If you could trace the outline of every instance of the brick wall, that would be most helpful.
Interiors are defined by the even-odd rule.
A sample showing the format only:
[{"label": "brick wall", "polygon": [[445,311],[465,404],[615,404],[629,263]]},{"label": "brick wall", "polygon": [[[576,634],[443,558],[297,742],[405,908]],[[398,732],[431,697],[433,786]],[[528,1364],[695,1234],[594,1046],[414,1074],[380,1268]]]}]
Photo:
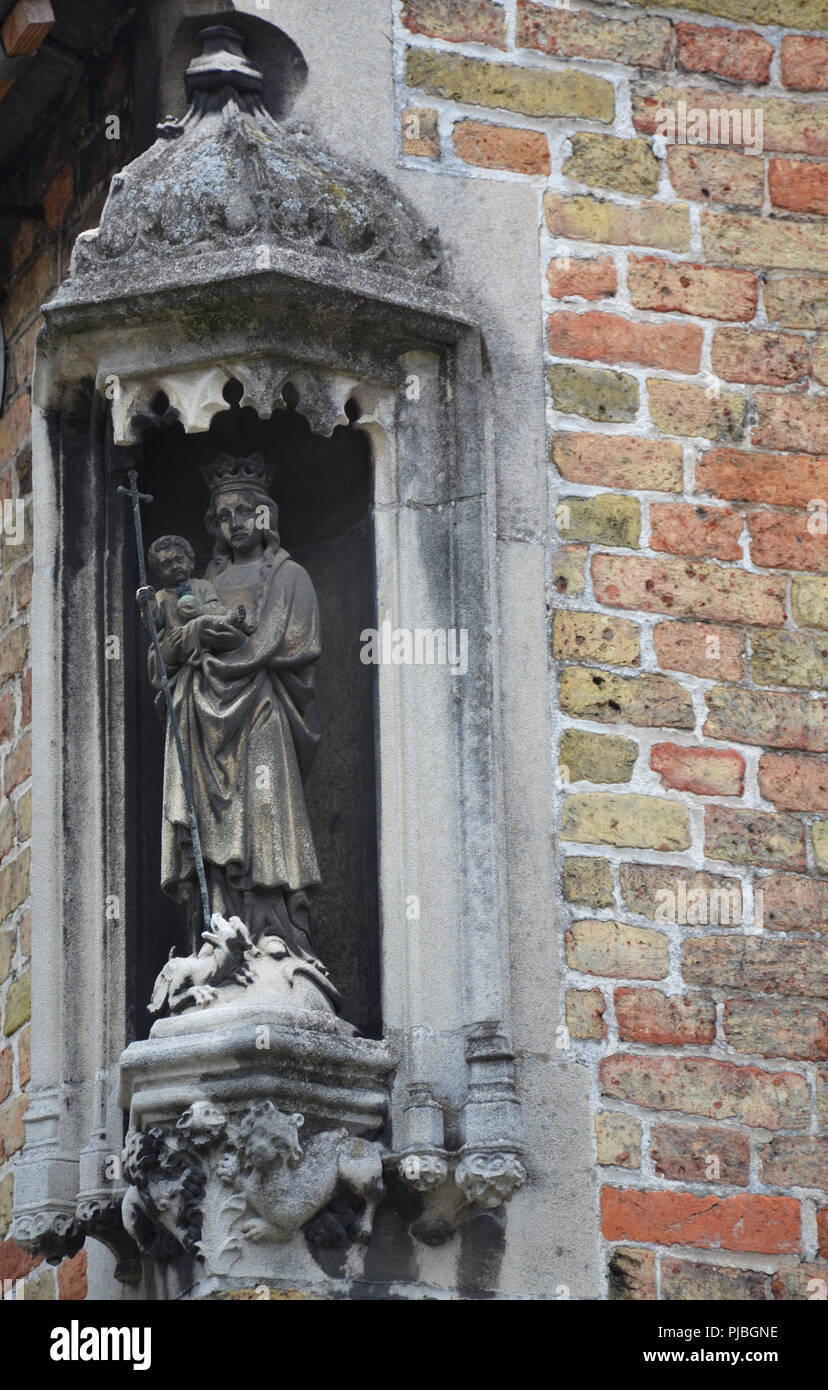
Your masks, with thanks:
[{"label": "brick wall", "polygon": [[30,386],[35,340],[41,321],[38,309],[65,276],[72,245],[80,231],[97,225],[111,174],[131,157],[132,121],[127,42],[123,43],[108,60],[93,61],[60,112],[52,113],[17,169],[6,172],[0,192],[0,311],[6,343],[6,378],[0,417],[0,508],[4,508],[0,548],[0,878],[0,1297],[3,1281],[24,1280],[25,1299],[83,1299],[86,1295],[86,1252],[52,1269],[40,1259],[33,1261],[9,1238],[16,1157],[22,1149],[29,1077],[31,920],[28,901],[31,827],[31,673],[28,624],[32,573]]},{"label": "brick wall", "polygon": [[568,1027],[558,1039],[567,1060],[591,1071],[608,1297],[623,1299],[825,1299],[828,1288],[828,703],[828,539],[828,53],[826,0],[697,0],[660,6],[492,0],[397,0],[399,158],[439,173],[530,182],[538,194],[538,304],[546,329],[546,370],[551,485],[557,500],[549,554],[550,655],[559,711],[560,899],[549,926],[559,934]]}]

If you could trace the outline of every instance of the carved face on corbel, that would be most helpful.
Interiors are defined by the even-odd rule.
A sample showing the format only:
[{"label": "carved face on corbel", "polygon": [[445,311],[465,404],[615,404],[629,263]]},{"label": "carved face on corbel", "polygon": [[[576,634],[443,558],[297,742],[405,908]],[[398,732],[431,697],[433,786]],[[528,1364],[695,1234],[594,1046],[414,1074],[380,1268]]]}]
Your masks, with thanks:
[{"label": "carved face on corbel", "polygon": [[278,1110],[268,1101],[251,1109],[241,1124],[239,1133],[240,1147],[243,1162],[246,1167],[261,1171],[269,1169],[287,1167],[296,1168],[304,1155],[297,1135],[304,1122],[303,1114],[297,1113],[288,1115]]}]

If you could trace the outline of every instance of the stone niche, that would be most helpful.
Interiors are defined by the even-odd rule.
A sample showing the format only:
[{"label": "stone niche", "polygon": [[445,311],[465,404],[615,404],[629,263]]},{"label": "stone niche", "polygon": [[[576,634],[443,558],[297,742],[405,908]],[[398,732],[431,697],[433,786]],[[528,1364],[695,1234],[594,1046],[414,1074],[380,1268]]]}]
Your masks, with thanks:
[{"label": "stone niche", "polygon": [[[492,586],[491,469],[485,355],[476,321],[447,285],[438,238],[379,174],[340,166],[309,131],[282,123],[239,32],[221,25],[205,30],[186,75],[188,114],[160,126],[155,144],[114,178],[99,228],[78,238],[68,279],[45,310],[34,379],[35,509],[34,1046],[26,1147],[16,1174],[15,1239],[55,1261],[94,1236],[116,1257],[98,1296],[199,1297],[264,1284],[342,1298],[476,1283],[475,1247],[486,1265],[490,1210],[502,1245],[503,1204],[524,1181],[520,1114],[508,1035]],[[210,555],[201,467],[224,454],[273,462],[281,542],[311,575],[321,613],[323,651],[317,681],[324,736],[305,793],[323,879],[313,905],[313,941],[342,997],[338,1013],[285,997],[234,985],[206,1004],[151,1021],[145,1007],[172,944],[186,957],[182,918],[158,886],[163,737],[146,677],[147,639],[135,606],[138,557],[126,487],[132,473],[143,495],[144,542],[175,532],[191,542],[199,576]],[[467,670],[436,661],[360,660],[361,633],[466,634]]]}]

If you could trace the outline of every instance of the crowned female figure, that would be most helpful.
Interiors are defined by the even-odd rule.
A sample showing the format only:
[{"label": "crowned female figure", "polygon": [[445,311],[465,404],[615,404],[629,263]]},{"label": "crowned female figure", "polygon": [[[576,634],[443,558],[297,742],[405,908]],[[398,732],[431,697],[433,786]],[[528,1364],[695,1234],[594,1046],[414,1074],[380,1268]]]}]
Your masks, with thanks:
[{"label": "crowned female figure", "polygon": [[[320,727],[313,672],[321,651],[318,603],[309,575],[279,544],[277,505],[269,494],[270,470],[260,454],[245,458],[220,457],[202,471],[211,496],[205,526],[214,539],[213,557],[206,574],[221,602],[165,633],[163,653],[191,783],[211,912],[241,918],[255,944],[276,936],[291,954],[324,971],[313,955],[310,939],[309,894],[320,878],[303,789],[319,743]],[[171,729],[168,725],[165,759],[162,837],[162,888],[183,906],[196,930],[200,919],[200,903],[183,780]],[[149,677],[158,689],[161,676],[151,648]]]}]

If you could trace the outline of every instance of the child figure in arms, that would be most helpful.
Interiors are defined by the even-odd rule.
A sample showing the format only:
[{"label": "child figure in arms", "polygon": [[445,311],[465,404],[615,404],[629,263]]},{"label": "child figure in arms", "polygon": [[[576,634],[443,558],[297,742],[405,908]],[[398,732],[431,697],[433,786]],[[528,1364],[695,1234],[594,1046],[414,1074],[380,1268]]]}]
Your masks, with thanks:
[{"label": "child figure in arms", "polygon": [[159,638],[172,640],[188,622],[203,615],[225,620],[248,636],[253,629],[243,604],[230,609],[223,604],[213,584],[209,580],[192,578],[196,555],[185,537],[171,535],[159,538],[149,548],[147,555],[149,571],[154,581],[164,587],[155,590],[149,586],[139,589],[136,596],[141,604],[145,601],[151,606]]}]

